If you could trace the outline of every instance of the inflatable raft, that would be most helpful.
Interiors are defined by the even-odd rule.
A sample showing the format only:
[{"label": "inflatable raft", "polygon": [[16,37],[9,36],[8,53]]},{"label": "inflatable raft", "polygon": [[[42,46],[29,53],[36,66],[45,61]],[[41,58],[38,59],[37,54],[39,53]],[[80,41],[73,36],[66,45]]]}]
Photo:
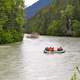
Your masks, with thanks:
[{"label": "inflatable raft", "polygon": [[64,53],[65,53],[65,50],[57,51],[58,50],[52,51],[50,51],[44,50],[44,53],[61,53],[59,54]]}]

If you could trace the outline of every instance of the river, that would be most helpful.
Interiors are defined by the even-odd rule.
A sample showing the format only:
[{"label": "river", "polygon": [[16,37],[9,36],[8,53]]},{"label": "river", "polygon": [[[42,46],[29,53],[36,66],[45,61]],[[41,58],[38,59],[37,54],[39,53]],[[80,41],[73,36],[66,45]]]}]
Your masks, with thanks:
[{"label": "river", "polygon": [[[4,45],[0,46],[0,80],[70,80],[71,76],[73,72],[74,65],[78,65],[80,68],[80,38],[61,37],[44,36],[41,36],[37,39],[32,39],[26,38],[26,34],[25,34],[22,42],[14,43],[15,44]],[[52,46],[57,47],[62,46],[65,50],[66,52],[63,54],[44,54],[43,51],[45,47],[49,47],[47,46]]]}]

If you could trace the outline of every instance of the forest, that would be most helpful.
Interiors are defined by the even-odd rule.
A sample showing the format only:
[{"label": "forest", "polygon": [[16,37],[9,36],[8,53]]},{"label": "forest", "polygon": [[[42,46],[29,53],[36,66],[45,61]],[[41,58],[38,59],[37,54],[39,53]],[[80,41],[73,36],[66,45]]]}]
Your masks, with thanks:
[{"label": "forest", "polygon": [[80,37],[80,0],[52,0],[52,2],[46,7],[45,7],[39,11],[38,10],[37,14],[30,19],[27,19],[26,21],[25,28],[25,32],[29,33],[34,32],[36,32],[43,35],[59,36],[67,36],[76,37]]},{"label": "forest", "polygon": [[23,0],[0,0],[0,44],[4,44],[9,43],[20,41],[23,39],[23,32],[24,18],[24,4]]}]

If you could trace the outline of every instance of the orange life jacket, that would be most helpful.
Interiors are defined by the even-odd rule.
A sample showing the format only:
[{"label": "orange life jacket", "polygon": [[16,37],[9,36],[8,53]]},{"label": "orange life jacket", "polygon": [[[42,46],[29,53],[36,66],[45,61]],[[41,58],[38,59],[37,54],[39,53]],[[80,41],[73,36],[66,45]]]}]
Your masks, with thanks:
[{"label": "orange life jacket", "polygon": [[48,51],[54,51],[54,48],[50,48],[52,47],[48,48]]}]

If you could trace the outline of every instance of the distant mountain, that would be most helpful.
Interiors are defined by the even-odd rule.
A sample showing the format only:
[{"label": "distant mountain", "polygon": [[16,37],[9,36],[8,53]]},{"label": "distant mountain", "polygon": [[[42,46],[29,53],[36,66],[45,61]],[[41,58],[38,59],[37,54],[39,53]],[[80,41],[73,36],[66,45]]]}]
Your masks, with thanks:
[{"label": "distant mountain", "polygon": [[35,15],[40,9],[46,6],[48,6],[51,1],[52,0],[40,0],[31,6],[27,8],[25,8],[26,19],[27,17],[28,19]]}]

